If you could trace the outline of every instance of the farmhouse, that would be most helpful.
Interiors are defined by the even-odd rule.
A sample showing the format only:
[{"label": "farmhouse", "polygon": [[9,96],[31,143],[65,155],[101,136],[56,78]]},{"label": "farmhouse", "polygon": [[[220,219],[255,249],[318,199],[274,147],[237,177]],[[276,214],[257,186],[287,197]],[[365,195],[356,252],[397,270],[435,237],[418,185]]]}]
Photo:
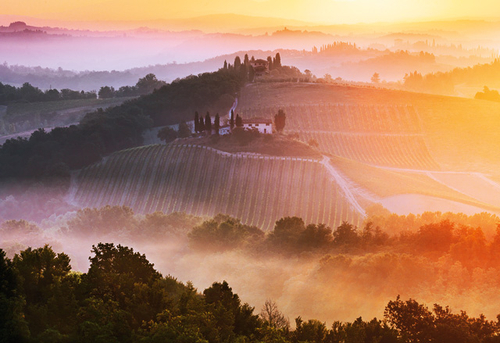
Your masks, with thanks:
[{"label": "farmhouse", "polygon": [[262,59],[258,59],[254,61],[250,61],[250,64],[254,71],[256,77],[261,76],[262,76],[269,73],[269,64],[267,60]]},{"label": "farmhouse", "polygon": [[243,128],[249,130],[253,129],[257,129],[260,133],[265,134],[272,134],[272,120],[270,119],[256,118],[252,118],[248,119],[243,119]]}]

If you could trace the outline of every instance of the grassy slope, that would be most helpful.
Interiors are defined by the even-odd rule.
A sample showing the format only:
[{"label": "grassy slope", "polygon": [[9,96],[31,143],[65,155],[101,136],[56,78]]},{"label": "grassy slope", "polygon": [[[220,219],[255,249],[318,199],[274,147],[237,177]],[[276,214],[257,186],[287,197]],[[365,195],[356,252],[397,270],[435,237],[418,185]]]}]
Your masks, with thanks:
[{"label": "grassy slope", "polygon": [[425,174],[419,173],[389,170],[368,165],[340,157],[333,157],[331,160],[334,165],[355,182],[380,197],[388,197],[400,194],[421,194],[455,201],[496,212],[500,212],[500,207],[496,207],[482,202],[453,190],[434,180]]}]

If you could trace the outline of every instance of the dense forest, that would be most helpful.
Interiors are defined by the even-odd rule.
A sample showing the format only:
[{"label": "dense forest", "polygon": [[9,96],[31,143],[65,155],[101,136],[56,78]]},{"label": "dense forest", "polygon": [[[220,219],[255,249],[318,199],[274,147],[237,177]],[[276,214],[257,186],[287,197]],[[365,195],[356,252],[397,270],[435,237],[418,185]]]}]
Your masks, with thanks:
[{"label": "dense forest", "polygon": [[[373,214],[361,229],[345,222],[334,230],[322,224],[307,224],[299,217],[286,217],[277,221],[273,230],[265,232],[226,215],[205,219],[179,213],[138,215],[128,208],[107,206],[102,209],[80,209],[56,230],[24,221],[6,221],[0,227],[1,244],[0,279],[0,329],[5,342],[88,342],[164,342],[498,342],[500,332],[500,321],[491,321],[497,297],[500,233],[495,227],[500,218],[485,214],[470,216],[440,212],[406,216]],[[290,267],[293,279],[300,278],[304,286],[290,302],[297,302],[293,323],[271,298],[249,306],[229,286],[238,279],[231,270],[238,265],[262,283],[274,285],[273,277],[280,280]],[[165,254],[160,260],[186,260],[180,267],[196,273],[216,262],[233,281],[227,283],[221,278],[201,293],[196,290],[193,283],[184,283],[169,275],[163,276],[146,257],[128,246],[151,247],[151,242],[162,242],[158,248],[166,252],[170,243],[180,247],[171,255]],[[70,256],[82,255],[81,247],[88,242],[111,242],[117,239],[125,244],[100,243],[93,246],[88,270],[83,273],[73,271]],[[478,314],[472,316],[463,311],[437,305],[457,301],[465,306],[471,307],[459,299],[473,298],[482,312],[487,311],[488,318]],[[351,320],[342,319],[340,311],[321,312],[321,320],[311,318],[311,309],[320,309],[329,306],[350,306]],[[360,317],[366,310],[366,302],[375,303],[383,317],[366,320]],[[273,271],[258,267],[268,261],[280,261],[281,268]],[[303,277],[304,265],[315,266]],[[265,289],[266,294],[278,294],[279,290]],[[389,233],[394,225],[399,226],[399,233]],[[71,254],[60,252],[73,245]],[[204,271],[214,280],[211,269]]]},{"label": "dense forest", "polygon": [[195,109],[204,109],[218,101],[225,108],[229,109],[234,99],[234,95],[242,84],[241,74],[232,70],[221,70],[216,72],[187,77],[164,86],[147,95],[125,102],[123,105],[89,113],[78,124],[63,128],[56,128],[49,132],[41,129],[33,133],[29,139],[20,138],[7,140],[0,148],[0,178],[32,178],[40,180],[69,176],[69,171],[94,163],[104,156],[112,152],[140,145],[142,141],[142,131],[148,127],[179,123],[183,120],[190,121]]},{"label": "dense forest", "polygon": [[266,301],[259,316],[249,304],[243,303],[226,281],[215,282],[200,294],[191,283],[183,284],[170,275],[164,278],[144,256],[128,247],[111,243],[100,243],[93,247],[89,270],[85,273],[71,272],[70,258],[64,252],[57,253],[48,245],[35,249],[29,248],[15,255],[12,260],[5,257],[5,253],[0,248],[0,336],[2,342],[292,342],[330,343],[343,342],[500,342],[500,315],[497,321],[489,321],[484,316],[470,317],[465,312],[453,313],[449,308],[435,304],[432,310],[412,299],[402,300],[399,296],[385,307],[383,321],[376,318],[365,322],[361,317],[352,322],[335,321],[329,330],[324,322],[314,319],[304,320],[300,316],[295,319],[295,328],[291,330],[288,318],[283,315],[273,301]]}]

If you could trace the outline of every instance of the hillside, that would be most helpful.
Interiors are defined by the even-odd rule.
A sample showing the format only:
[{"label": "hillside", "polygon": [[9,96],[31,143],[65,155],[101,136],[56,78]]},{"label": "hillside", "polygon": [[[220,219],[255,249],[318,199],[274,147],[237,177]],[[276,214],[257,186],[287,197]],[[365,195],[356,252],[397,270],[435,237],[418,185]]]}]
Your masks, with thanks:
[{"label": "hillside", "polygon": [[210,147],[214,149],[231,153],[251,153],[274,156],[295,157],[321,159],[322,155],[315,149],[301,141],[285,135],[268,135],[251,133],[238,135],[232,134],[232,135],[200,137],[175,140],[172,144],[189,145],[198,145]]},{"label": "hillside", "polygon": [[152,145],[144,147],[126,150],[114,154],[99,163],[82,170],[74,176],[70,199],[73,204],[83,207],[97,207],[107,205],[126,205],[140,213],[160,211],[167,213],[178,212],[204,216],[212,216],[218,213],[228,214],[241,219],[243,223],[256,226],[264,230],[272,229],[275,221],[284,216],[300,216],[307,222],[325,223],[332,227],[338,227],[344,220],[359,225],[362,218],[360,206],[349,191],[340,178],[333,176],[323,164],[311,158],[277,157],[240,153],[233,154],[195,145]]},{"label": "hillside", "polygon": [[308,84],[254,84],[244,88],[240,98],[238,112],[244,116],[271,116],[280,109],[284,110],[287,116],[285,132],[298,134],[299,138],[305,142],[316,141],[321,152],[332,157],[335,165],[346,177],[361,188],[371,200],[384,203],[385,199],[396,199],[390,202],[408,203],[406,211],[411,213],[413,201],[409,198],[401,199],[394,196],[419,194],[419,203],[428,203],[426,210],[432,210],[431,204],[446,199],[443,208],[456,209],[462,204],[475,207],[460,207],[470,212],[485,210],[497,212],[500,194],[500,185],[494,180],[499,180],[500,154],[496,147],[498,143],[497,125],[499,121],[500,105],[488,101],[431,95],[382,89],[334,85]]}]

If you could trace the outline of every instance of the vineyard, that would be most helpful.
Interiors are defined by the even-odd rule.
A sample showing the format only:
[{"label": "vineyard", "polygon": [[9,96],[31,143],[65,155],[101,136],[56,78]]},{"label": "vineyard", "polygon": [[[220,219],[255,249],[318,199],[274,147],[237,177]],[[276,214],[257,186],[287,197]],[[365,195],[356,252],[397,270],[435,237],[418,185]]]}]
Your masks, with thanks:
[{"label": "vineyard", "polygon": [[[411,169],[439,170],[439,165],[434,161],[427,148],[417,112],[412,106],[355,105],[349,104],[321,104],[313,105],[288,106],[283,108],[287,116],[286,128],[287,132],[296,133],[302,141],[307,142],[315,141],[318,145],[318,149],[324,153],[343,157],[373,165]],[[248,117],[270,117],[279,110],[275,107],[267,108],[252,108],[241,110],[242,115]]]},{"label": "vineyard", "polygon": [[388,105],[368,105],[337,103],[318,104],[260,107],[239,109],[239,112],[246,117],[267,117],[271,118],[277,113],[279,109],[283,109],[286,114],[286,130],[292,130],[313,131],[317,130],[339,132],[374,133],[379,133],[383,134],[387,133],[402,134],[421,133],[421,128],[418,115],[413,106]]},{"label": "vineyard", "polygon": [[102,162],[81,170],[74,180],[73,191],[73,203],[85,207],[98,207],[106,205],[125,205],[141,213],[160,211],[167,213],[180,212],[203,216],[212,216],[218,213],[224,213],[240,218],[243,222],[267,230],[272,229],[275,221],[285,216],[301,216],[306,223],[325,223],[332,227],[336,227],[344,221],[359,225],[363,217],[346,198],[342,189],[318,160],[245,154],[231,154],[205,147],[192,145],[151,145],[119,152],[110,156]]}]

